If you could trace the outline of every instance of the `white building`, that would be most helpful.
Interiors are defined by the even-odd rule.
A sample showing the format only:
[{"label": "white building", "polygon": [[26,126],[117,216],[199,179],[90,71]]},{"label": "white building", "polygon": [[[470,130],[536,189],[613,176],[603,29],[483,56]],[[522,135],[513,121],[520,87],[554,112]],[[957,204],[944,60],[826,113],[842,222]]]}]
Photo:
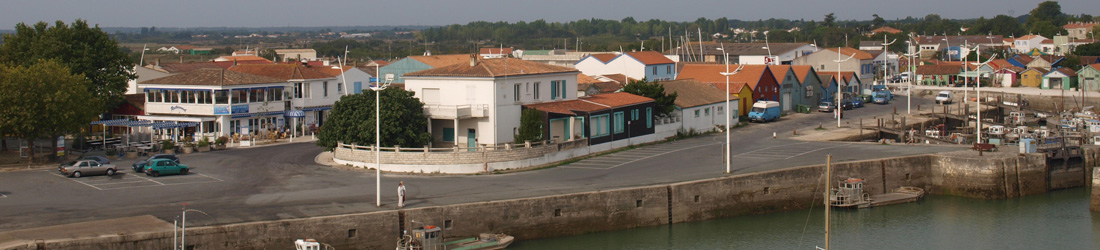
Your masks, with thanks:
[{"label": "white building", "polygon": [[[678,94],[675,103],[676,109],[672,112],[672,117],[680,117],[681,124],[680,131],[708,132],[727,125],[734,126],[738,125],[738,117],[739,97],[723,95],[724,89],[719,89],[713,85],[699,82],[691,79],[685,80],[661,81],[666,94]],[[727,98],[729,98],[729,106],[732,111],[733,116],[726,116],[725,110]],[[724,120],[729,117],[729,122]]]},{"label": "white building", "polygon": [[312,61],[317,59],[317,52],[313,49],[275,49],[275,52],[280,60],[278,60],[284,62],[293,61]]},{"label": "white building", "polygon": [[520,124],[521,105],[565,100],[573,100],[577,98],[577,69],[567,68],[509,58],[491,59],[481,59],[472,56],[469,62],[409,73],[405,73],[405,89],[415,92],[415,96],[425,103],[425,113],[430,120],[428,129],[435,138],[433,147],[456,145],[464,147],[475,147],[479,145],[494,145],[512,142]]},{"label": "white building", "polygon": [[244,124],[251,131],[266,128],[272,124],[278,124],[285,111],[284,101],[288,100],[284,93],[288,85],[285,80],[248,74],[222,69],[206,68],[145,81],[139,83],[145,94],[145,116],[138,116],[139,120],[160,121],[197,122],[201,125],[190,129],[184,133],[213,137],[239,132]]},{"label": "white building", "polygon": [[676,78],[676,68],[674,62],[658,52],[650,51],[641,51],[639,52],[630,52],[622,54],[592,54],[583,58],[575,64],[575,68],[583,72],[587,75],[597,75],[622,74],[635,79],[645,79],[649,81],[662,80],[670,80]]}]

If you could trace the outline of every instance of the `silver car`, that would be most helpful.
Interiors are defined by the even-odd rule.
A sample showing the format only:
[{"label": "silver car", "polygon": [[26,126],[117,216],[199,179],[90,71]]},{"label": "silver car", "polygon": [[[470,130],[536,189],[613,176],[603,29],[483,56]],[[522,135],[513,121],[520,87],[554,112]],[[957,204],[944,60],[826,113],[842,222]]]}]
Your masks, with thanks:
[{"label": "silver car", "polygon": [[94,160],[79,160],[70,164],[64,165],[59,167],[59,171],[62,175],[77,178],[87,175],[97,175],[102,174],[109,175],[114,175],[117,171],[116,165],[110,164],[102,164]]}]

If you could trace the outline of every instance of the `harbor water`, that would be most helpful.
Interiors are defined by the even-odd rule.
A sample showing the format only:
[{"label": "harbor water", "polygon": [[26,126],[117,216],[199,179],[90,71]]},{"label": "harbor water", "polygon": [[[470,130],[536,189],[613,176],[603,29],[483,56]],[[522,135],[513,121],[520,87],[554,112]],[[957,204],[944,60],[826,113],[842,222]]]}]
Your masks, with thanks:
[{"label": "harbor water", "polygon": [[[918,202],[865,209],[833,209],[830,228],[831,249],[1100,249],[1100,213],[1089,212],[1089,188],[1075,188],[1007,200],[983,200],[948,196],[930,195]],[[825,246],[824,208],[816,205],[813,209],[766,214],[742,216],[697,222],[666,225],[535,240],[519,240],[508,249],[521,250],[550,249],[813,249]]]}]

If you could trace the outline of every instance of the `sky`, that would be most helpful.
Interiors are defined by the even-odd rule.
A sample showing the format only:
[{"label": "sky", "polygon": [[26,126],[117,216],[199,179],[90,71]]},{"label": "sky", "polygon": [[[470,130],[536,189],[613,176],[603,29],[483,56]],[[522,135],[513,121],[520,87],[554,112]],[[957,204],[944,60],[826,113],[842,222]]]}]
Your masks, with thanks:
[{"label": "sky", "polygon": [[[388,1],[366,0],[187,0],[163,1],[159,0],[0,0],[0,29],[13,29],[16,23],[53,22],[59,20],[70,22],[78,18],[103,27],[287,27],[398,25],[437,25],[464,24],[474,21],[532,21],[541,19],[551,22],[564,22],[592,18],[618,20],[629,16],[639,21],[658,19],[670,21],[693,21],[701,17],[712,19],[726,17],[730,19],[753,20],[774,18],[820,20],[828,13],[835,13],[838,20],[870,20],[875,13],[888,20],[903,19],[908,16],[917,18],[932,14],[951,19],[961,19],[982,17],[991,18],[1000,14],[1015,16],[1026,14],[1043,1],[1035,0],[838,0],[832,1],[800,0],[575,0],[396,0]],[[1100,16],[1100,0],[1064,0],[1059,2],[1064,13]]]}]

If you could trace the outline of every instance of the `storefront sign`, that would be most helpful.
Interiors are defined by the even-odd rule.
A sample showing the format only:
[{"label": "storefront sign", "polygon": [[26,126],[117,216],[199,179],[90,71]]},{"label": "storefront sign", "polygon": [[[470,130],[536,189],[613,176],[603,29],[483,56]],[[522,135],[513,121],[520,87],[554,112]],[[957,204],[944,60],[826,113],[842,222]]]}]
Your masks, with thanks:
[{"label": "storefront sign", "polygon": [[232,107],[232,114],[249,113],[249,105],[235,105],[233,106]]},{"label": "storefront sign", "polygon": [[229,106],[214,106],[214,115],[227,115],[231,114],[230,111]]}]

